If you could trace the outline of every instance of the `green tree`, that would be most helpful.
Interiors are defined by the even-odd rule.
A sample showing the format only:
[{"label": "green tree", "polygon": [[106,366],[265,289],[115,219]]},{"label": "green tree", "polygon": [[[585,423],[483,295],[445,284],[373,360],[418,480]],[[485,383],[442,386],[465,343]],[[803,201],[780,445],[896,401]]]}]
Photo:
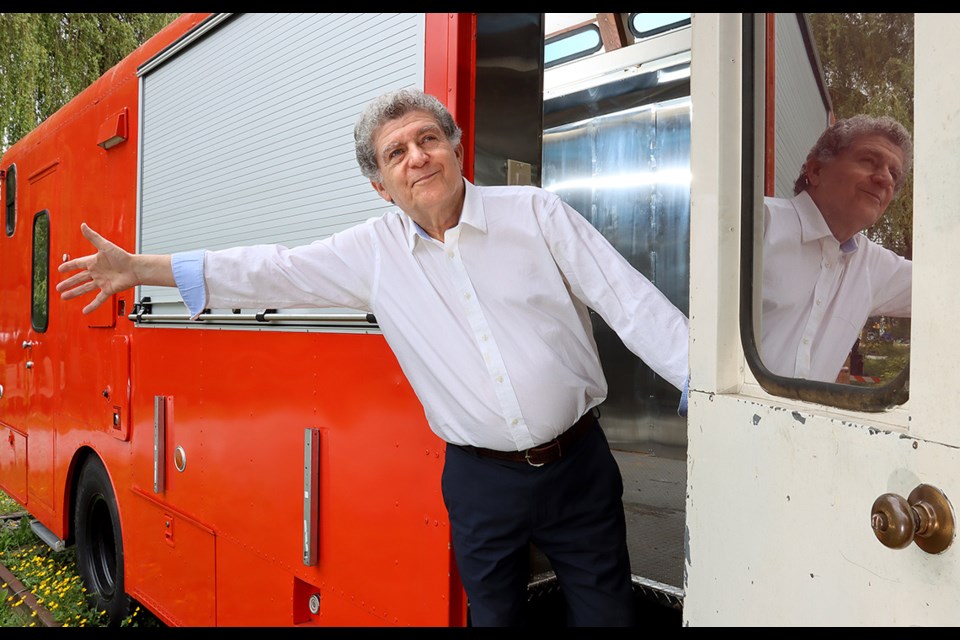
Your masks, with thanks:
[{"label": "green tree", "polygon": [[17,141],[180,14],[173,13],[0,13],[0,149],[5,149]]},{"label": "green tree", "polygon": [[[913,133],[914,22],[912,13],[810,13],[809,19],[836,117],[843,118],[862,113],[876,116],[887,115],[896,119]],[[910,174],[899,195],[878,223],[865,232],[870,238],[908,258],[912,258],[912,222],[913,178]]]}]

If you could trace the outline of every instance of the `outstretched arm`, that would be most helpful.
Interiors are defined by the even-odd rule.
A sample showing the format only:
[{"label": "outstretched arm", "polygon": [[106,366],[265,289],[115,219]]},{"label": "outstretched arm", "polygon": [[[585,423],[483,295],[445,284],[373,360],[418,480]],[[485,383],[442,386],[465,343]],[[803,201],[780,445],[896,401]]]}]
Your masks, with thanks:
[{"label": "outstretched arm", "polygon": [[93,254],[70,260],[60,265],[58,269],[60,273],[76,272],[58,284],[56,288],[63,300],[68,300],[97,290],[96,298],[83,308],[83,314],[91,313],[112,295],[138,285],[176,286],[172,268],[170,255],[146,255],[129,253],[107,240],[84,223],[80,225],[82,233],[97,251]]}]

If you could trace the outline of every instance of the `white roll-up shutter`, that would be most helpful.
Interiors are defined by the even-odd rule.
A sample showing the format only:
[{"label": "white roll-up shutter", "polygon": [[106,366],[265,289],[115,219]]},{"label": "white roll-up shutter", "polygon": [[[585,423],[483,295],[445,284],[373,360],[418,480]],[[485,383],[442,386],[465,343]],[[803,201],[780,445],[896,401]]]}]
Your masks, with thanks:
[{"label": "white roll-up shutter", "polygon": [[[141,77],[141,129],[138,249],[141,253],[164,254],[199,248],[214,249],[258,243],[307,244],[381,213],[388,206],[361,175],[354,156],[353,127],[364,105],[382,92],[399,87],[423,88],[424,14],[283,14],[241,14],[225,20],[156,65],[145,65]],[[175,288],[143,287],[140,293],[155,302],[179,302]]]}]

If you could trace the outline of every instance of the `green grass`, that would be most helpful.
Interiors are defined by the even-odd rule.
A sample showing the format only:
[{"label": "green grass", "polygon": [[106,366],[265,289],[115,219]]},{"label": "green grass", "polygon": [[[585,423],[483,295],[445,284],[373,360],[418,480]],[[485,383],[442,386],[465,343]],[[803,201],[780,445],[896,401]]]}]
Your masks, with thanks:
[{"label": "green grass", "polygon": [[879,384],[887,383],[898,375],[909,363],[910,348],[908,343],[885,342],[875,341],[860,348],[864,358],[863,375],[880,378]]},{"label": "green grass", "polygon": [[[105,616],[88,605],[81,578],[77,572],[75,551],[73,547],[57,553],[37,537],[30,527],[28,516],[17,519],[0,520],[0,560],[52,615],[58,624],[65,626],[98,627],[107,626]],[[24,603],[24,594],[13,593],[8,584],[0,582],[0,626],[9,627],[43,626],[41,622]],[[163,627],[162,623],[147,611],[135,605],[134,611],[119,624],[125,627]],[[23,512],[22,507],[0,490],[0,515]]]}]

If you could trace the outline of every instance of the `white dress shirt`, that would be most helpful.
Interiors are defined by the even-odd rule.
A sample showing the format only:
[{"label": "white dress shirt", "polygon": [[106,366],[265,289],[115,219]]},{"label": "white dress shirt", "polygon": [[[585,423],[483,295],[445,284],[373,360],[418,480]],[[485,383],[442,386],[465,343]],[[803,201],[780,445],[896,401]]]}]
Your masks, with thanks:
[{"label": "white dress shirt", "polygon": [[873,242],[860,232],[841,245],[833,235],[811,197],[805,191],[790,199],[764,198],[763,291],[761,326],[761,356],[766,367],[775,374],[834,383],[867,319],[872,316],[910,317],[911,311],[912,262]]},{"label": "white dress shirt", "polygon": [[[534,187],[477,187],[465,180],[466,194],[459,224],[446,232],[442,243],[429,237],[405,214],[396,210],[309,245],[292,248],[266,245],[174,255],[175,277],[190,311],[196,316],[205,308],[263,308],[347,307],[373,313],[411,386],[422,403],[430,428],[444,441],[502,450],[523,450],[553,439],[606,397],[607,387],[594,340],[588,306],[598,312],[630,349],[667,381],[684,390],[688,371],[688,320],[656,287],[625,260],[594,227],[553,193]],[[202,269],[203,278],[191,284],[190,270]]]}]

